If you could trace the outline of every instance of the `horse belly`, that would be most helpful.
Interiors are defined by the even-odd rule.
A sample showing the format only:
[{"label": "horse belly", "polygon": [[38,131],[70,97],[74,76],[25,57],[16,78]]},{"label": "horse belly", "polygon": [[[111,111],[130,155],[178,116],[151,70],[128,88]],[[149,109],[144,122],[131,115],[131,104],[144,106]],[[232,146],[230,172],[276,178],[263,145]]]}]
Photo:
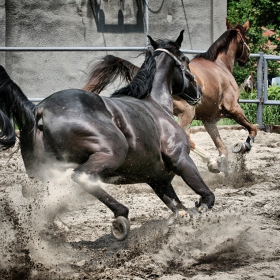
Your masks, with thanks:
[{"label": "horse belly", "polygon": [[146,154],[142,152],[142,154],[136,153],[129,153],[124,164],[114,171],[108,174],[102,178],[104,182],[116,184],[123,184],[146,183],[157,181],[165,180],[168,178],[173,178],[174,176],[173,172],[168,169],[163,160],[160,154],[155,152]]}]

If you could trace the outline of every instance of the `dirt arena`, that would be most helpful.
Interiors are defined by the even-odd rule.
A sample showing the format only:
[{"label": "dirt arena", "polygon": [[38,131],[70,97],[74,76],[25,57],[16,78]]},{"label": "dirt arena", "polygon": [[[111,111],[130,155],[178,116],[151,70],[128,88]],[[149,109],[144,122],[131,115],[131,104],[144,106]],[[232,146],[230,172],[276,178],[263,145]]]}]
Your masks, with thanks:
[{"label": "dirt arena", "polygon": [[[237,156],[231,153],[232,144],[245,141],[247,137],[246,130],[231,130],[221,129],[220,133],[230,152],[230,173],[228,179],[219,174],[210,174],[201,159],[191,152],[191,155],[208,185],[216,195],[216,203],[213,210],[191,219],[185,217],[170,225],[169,220],[171,213],[146,184],[123,186],[105,186],[109,193],[130,208],[131,231],[127,239],[121,242],[111,238],[110,229],[113,216],[109,209],[93,198],[81,191],[69,178],[70,170],[64,173],[55,172],[50,181],[44,184],[26,176],[19,150],[10,157],[11,151],[0,152],[1,175],[0,194],[1,211],[0,216],[0,279],[34,279],[43,280],[66,279],[130,279],[137,280],[144,279],[177,280],[190,279],[194,280],[235,279],[280,279],[280,134],[259,132],[251,151],[246,156]],[[173,183],[180,198],[187,207],[192,207],[198,198],[181,179],[176,177]],[[209,136],[204,132],[198,132],[192,135],[194,141],[216,157],[217,153]],[[49,221],[56,210],[60,212],[60,218],[70,229],[67,235],[56,230]],[[32,189],[35,197],[27,199],[22,197],[22,189]]]}]

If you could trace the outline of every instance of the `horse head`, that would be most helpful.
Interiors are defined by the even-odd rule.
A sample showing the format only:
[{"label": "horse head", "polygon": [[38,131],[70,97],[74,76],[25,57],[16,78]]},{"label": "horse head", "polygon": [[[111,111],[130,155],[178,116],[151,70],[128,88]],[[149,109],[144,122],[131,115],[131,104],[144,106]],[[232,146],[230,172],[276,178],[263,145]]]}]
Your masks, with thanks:
[{"label": "horse head", "polygon": [[246,35],[247,30],[248,32],[249,26],[249,21],[248,21],[243,25],[237,24],[236,26],[232,26],[226,18],[226,23],[228,31],[229,30],[235,30],[236,32],[236,39],[237,45],[236,56],[235,60],[237,61],[239,66],[246,66],[248,63],[250,59],[250,49],[248,45],[249,41],[249,39]]},{"label": "horse head", "polygon": [[172,79],[172,95],[177,95],[179,96],[193,106],[199,103],[201,96],[202,92],[200,87],[196,80],[194,75],[191,72],[189,66],[189,60],[180,50],[181,44],[183,40],[183,36],[184,30],[182,30],[179,35],[175,42],[166,44],[163,46],[162,42],[154,41],[149,35],[150,42],[156,53],[157,52],[164,52],[171,56],[175,60],[177,67],[175,67],[173,72]]},{"label": "horse head", "polygon": [[187,102],[189,104],[193,106],[200,103],[202,92],[201,88],[198,83],[195,77],[191,72],[189,66],[189,59],[185,56],[184,55],[181,59],[182,63],[180,67],[176,67],[174,70],[173,75],[173,82],[172,91],[173,95],[177,95]]}]

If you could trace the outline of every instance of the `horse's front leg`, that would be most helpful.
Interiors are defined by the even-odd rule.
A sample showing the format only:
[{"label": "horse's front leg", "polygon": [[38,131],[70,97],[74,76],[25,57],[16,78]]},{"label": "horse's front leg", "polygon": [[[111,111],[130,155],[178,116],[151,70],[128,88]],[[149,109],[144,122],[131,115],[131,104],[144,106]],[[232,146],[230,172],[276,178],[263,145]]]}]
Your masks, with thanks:
[{"label": "horse's front leg", "polygon": [[174,159],[173,164],[174,172],[179,176],[181,176],[185,183],[196,193],[201,197],[199,201],[199,202],[194,206],[199,207],[203,205],[207,206],[208,209],[210,209],[214,206],[215,198],[214,194],[212,192],[205,183],[200,174],[195,164],[188,154],[183,151],[182,151],[181,155],[178,157],[176,161]]},{"label": "horse's front leg", "polygon": [[256,126],[249,122],[249,121],[246,117],[242,109],[239,104],[236,104],[233,109],[232,108],[230,112],[228,112],[230,118],[234,119],[235,121],[244,127],[248,130],[249,134],[245,142],[243,143],[238,143],[234,145],[232,151],[235,153],[243,153],[248,152],[250,151],[255,138],[257,134],[257,130]]},{"label": "horse's front leg", "polygon": [[225,174],[227,177],[228,173],[228,152],[226,147],[221,138],[215,121],[210,121],[212,122],[207,121],[203,121],[204,126],[206,130],[210,136],[214,143],[219,153],[220,161],[216,164],[219,166],[219,170]]},{"label": "horse's front leg", "polygon": [[182,217],[188,214],[191,216],[196,215],[198,212],[194,209],[187,209],[182,203],[178,197],[171,183],[169,182],[154,182],[149,184],[152,188],[156,194],[166,205],[174,214],[175,218],[180,217]]},{"label": "horse's front leg", "polygon": [[215,161],[207,151],[197,146],[190,136],[190,125],[195,116],[195,107],[189,105],[186,101],[181,99],[180,97],[174,96],[173,99],[173,105],[174,115],[178,117],[178,124],[183,128],[186,133],[189,140],[190,146],[191,151],[198,155],[199,156],[207,163],[208,169],[210,172],[214,173],[218,173],[220,172],[219,167],[217,161]]}]

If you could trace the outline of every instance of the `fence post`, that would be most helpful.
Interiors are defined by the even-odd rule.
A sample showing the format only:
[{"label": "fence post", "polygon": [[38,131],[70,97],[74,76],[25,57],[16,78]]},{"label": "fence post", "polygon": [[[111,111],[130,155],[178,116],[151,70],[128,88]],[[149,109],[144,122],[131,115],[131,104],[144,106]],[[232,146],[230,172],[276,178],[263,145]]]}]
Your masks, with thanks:
[{"label": "fence post", "polygon": [[265,125],[263,123],[263,86],[264,88],[263,81],[263,52],[259,52],[259,55],[257,67],[257,98],[259,101],[257,105],[257,121],[259,128],[259,129],[263,130],[265,129]]}]

